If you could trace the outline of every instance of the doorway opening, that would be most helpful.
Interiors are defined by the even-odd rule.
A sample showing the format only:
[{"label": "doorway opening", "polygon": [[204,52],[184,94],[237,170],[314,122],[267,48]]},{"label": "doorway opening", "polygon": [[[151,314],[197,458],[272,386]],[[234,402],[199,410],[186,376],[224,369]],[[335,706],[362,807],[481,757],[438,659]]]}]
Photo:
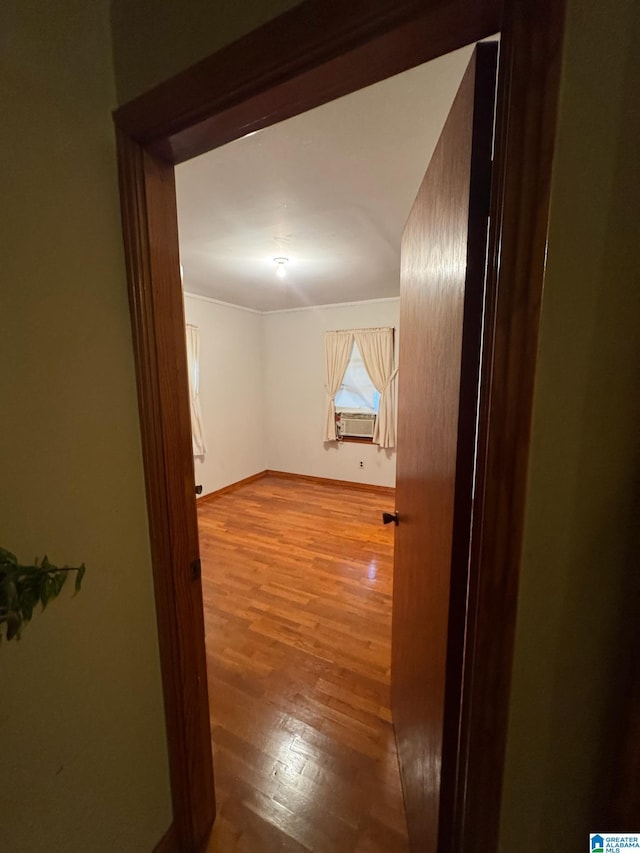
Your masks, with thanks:
[{"label": "doorway opening", "polygon": [[457,847],[461,850],[494,849],[497,836],[519,554],[521,542],[531,404],[558,86],[563,7],[558,3],[481,2],[470,8],[453,0],[432,7],[381,0],[323,19],[322,26],[308,26],[318,13],[314,0],[305,0],[288,13],[116,112],[123,219],[137,370],[172,787],[174,820],[163,849],[195,850],[209,831],[215,812],[211,760],[198,547],[175,208],[174,165],[207,150],[501,30],[504,59],[499,83],[493,209],[488,260],[493,297],[487,311],[486,385],[480,399],[481,447],[478,490],[477,585],[471,592],[461,729],[465,732],[464,763],[453,786],[465,807],[456,815]]},{"label": "doorway opening", "polygon": [[[473,215],[486,238],[496,45],[485,45],[492,71],[480,95],[469,94],[487,101],[481,211],[471,211],[477,168],[478,128],[469,121],[443,134],[466,76],[479,77],[473,44],[178,165],[176,187],[188,347],[195,477],[204,494],[197,503],[218,811],[213,844],[252,843],[257,851],[296,841],[315,849],[408,849],[390,701],[393,528],[381,529],[381,511],[395,508],[396,428],[396,371],[401,291],[401,241],[407,218],[415,220],[419,191],[435,204],[437,224],[420,237],[441,262],[458,268],[448,274],[447,349],[433,348],[418,377],[412,362],[422,344],[414,339],[404,355],[408,381],[413,383],[402,413],[431,444],[454,449],[447,478],[453,491],[457,439],[470,447],[457,455],[460,470],[475,453],[479,344],[459,289],[477,289],[475,331],[480,334],[484,285],[485,243],[473,247]],[[465,434],[450,414],[446,441],[426,422],[420,398],[431,392],[429,417],[438,421],[451,402],[440,398],[450,375],[457,407],[464,323],[471,355],[470,396],[460,400],[468,426]],[[455,204],[456,181],[451,181],[446,205],[437,199],[439,175],[422,188],[432,155],[440,162],[443,149],[460,149],[464,189],[457,225],[441,227]],[[433,485],[432,462],[415,453],[406,429],[405,480],[422,478],[410,499],[416,516]],[[437,590],[436,558],[422,543],[417,556],[434,578],[425,582],[433,622],[449,608],[448,590]],[[411,332],[438,338],[413,295],[410,276],[405,274]],[[402,604],[395,644],[407,645],[407,629],[420,645],[423,618]],[[437,663],[426,669],[431,693],[444,704],[444,682]],[[329,344],[342,336],[345,340],[334,388],[327,366],[336,355]],[[410,804],[430,780],[406,775],[404,792]],[[461,553],[469,554],[469,517],[456,528]],[[443,282],[429,283],[430,259],[422,262],[426,300]],[[385,375],[378,348],[386,332],[391,348]],[[405,683],[395,686],[400,710],[406,712]],[[467,257],[452,253],[447,241],[464,246],[470,241]],[[411,581],[411,596],[423,596],[422,583]],[[370,438],[344,432],[370,426]],[[471,470],[456,489],[470,490]],[[394,658],[402,662],[408,649],[394,649]],[[445,620],[438,654],[447,646]],[[429,656],[434,638],[419,653]],[[405,246],[404,267],[413,249]],[[409,538],[416,526],[406,519]],[[405,598],[406,583],[395,584]]]}]

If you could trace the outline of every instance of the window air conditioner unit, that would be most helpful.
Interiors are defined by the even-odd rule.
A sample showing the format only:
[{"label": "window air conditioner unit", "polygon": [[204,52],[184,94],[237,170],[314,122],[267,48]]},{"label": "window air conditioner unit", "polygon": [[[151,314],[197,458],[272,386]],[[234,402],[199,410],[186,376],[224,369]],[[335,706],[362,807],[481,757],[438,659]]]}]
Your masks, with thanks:
[{"label": "window air conditioner unit", "polygon": [[337,419],[337,432],[338,438],[348,437],[373,438],[376,414],[351,413],[340,413]]}]

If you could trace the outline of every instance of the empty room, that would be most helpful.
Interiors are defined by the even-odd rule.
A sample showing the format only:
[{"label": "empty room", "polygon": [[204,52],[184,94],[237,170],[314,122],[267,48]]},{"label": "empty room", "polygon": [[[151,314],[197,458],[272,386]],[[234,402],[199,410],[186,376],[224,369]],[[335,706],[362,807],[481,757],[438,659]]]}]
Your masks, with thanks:
[{"label": "empty room", "polygon": [[[448,335],[441,356],[426,366],[414,344],[404,354],[410,405],[397,406],[403,382],[401,284],[411,263],[411,216],[422,215],[418,191],[430,193],[427,167],[443,145],[439,142],[474,52],[471,46],[236,140],[175,168],[198,523],[217,814],[210,850],[408,851],[407,819],[417,807],[401,784],[401,770],[412,773],[409,741],[399,758],[391,706],[392,625],[397,459],[406,441],[405,487],[412,482],[411,465],[416,463],[415,436],[428,434],[426,419],[440,420],[436,410],[424,411],[423,393],[415,390],[416,362],[426,389],[450,373],[443,356],[460,366],[460,335]],[[407,328],[412,335],[430,334],[417,325],[409,293]],[[408,622],[400,608],[393,616],[399,629]],[[447,444],[455,454],[455,422]],[[433,602],[443,597],[434,587]]]}]

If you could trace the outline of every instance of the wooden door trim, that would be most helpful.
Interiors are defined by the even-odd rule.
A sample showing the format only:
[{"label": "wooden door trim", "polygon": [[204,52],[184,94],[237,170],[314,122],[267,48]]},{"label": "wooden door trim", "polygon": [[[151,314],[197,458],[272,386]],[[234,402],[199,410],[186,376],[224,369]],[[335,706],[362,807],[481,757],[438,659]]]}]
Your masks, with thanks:
[{"label": "wooden door trim", "polygon": [[551,185],[566,5],[564,0],[514,0],[506,3],[498,80],[487,285],[482,372],[479,409],[477,473],[472,538],[460,731],[460,761],[453,849],[471,853],[497,849],[519,579],[523,539],[529,451],[540,316],[545,265]]},{"label": "wooden door trim", "polygon": [[176,825],[173,820],[167,831],[153,849],[152,853],[179,853]]},{"label": "wooden door trim", "polygon": [[173,166],[156,158],[119,130],[117,134],[122,217],[136,368],[151,551],[165,710],[174,830],[181,850],[194,850],[208,834],[215,814],[204,636],[204,619],[200,584],[191,581],[190,566],[198,557],[196,514],[183,306],[179,273],[177,221]]},{"label": "wooden door trim", "polygon": [[[469,559],[469,520],[473,518],[473,505],[475,474],[475,453],[477,430],[477,409],[468,402],[479,403],[480,385],[483,374],[481,361],[482,339],[490,331],[482,321],[484,303],[494,300],[494,280],[486,277],[485,259],[490,245],[486,225],[490,215],[492,168],[492,139],[497,105],[495,101],[498,45],[484,42],[476,47],[474,116],[468,217],[469,221],[465,299],[463,322],[458,420],[458,431],[451,555],[451,578],[449,592],[449,634],[448,638],[445,695],[445,714],[442,743],[442,763],[439,822],[440,853],[456,849],[454,828],[461,817],[458,813],[458,791],[466,776],[466,756],[460,752],[462,691],[463,687],[469,577],[476,569]],[[481,282],[485,287],[469,288],[471,282]],[[482,108],[486,102],[492,103],[493,109]]]},{"label": "wooden door trim", "polygon": [[465,642],[465,663],[460,736],[462,760],[455,793],[457,806],[453,849],[467,853],[496,850],[504,758],[538,330],[545,257],[565,0],[503,0],[460,0],[304,0],[297,7],[113,113],[117,128],[123,231],[128,275],[167,730],[175,837],[181,851],[197,850],[215,816],[200,583],[188,580],[196,515],[192,456],[189,438],[186,363],[178,256],[173,165],[183,160],[501,30],[502,39],[489,260],[490,301],[485,332],[481,402],[479,471],[472,555],[474,569]]},{"label": "wooden door trim", "polygon": [[114,119],[121,130],[167,161],[177,164],[227,142],[371,84],[496,32],[501,24],[501,0],[353,0],[305,0],[297,6],[115,111]]}]

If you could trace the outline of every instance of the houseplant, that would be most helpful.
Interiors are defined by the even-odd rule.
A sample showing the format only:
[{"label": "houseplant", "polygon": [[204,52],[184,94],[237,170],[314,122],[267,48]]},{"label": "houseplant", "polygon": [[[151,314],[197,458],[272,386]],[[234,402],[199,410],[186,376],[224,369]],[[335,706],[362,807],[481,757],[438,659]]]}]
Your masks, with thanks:
[{"label": "houseplant", "polygon": [[21,565],[14,554],[0,547],[0,643],[5,635],[7,640],[20,638],[21,629],[32,617],[34,609],[40,602],[43,611],[51,600],[59,595],[70,572],[75,572],[75,593],[79,592],[85,571],[84,563],[77,567],[58,567],[52,564],[45,555],[41,562],[36,559],[33,565]]}]

